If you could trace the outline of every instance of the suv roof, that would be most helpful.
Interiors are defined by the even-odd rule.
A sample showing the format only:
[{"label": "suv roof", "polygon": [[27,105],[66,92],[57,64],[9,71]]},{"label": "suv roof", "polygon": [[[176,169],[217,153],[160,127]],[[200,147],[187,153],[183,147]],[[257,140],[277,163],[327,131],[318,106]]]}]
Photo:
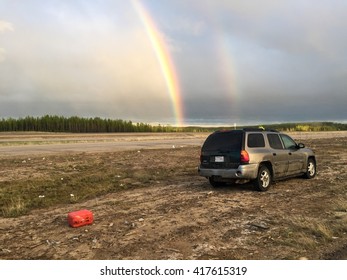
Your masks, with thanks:
[{"label": "suv roof", "polygon": [[243,129],[231,130],[233,129],[229,130],[221,130],[215,131],[215,133],[230,132],[235,131],[235,132],[239,131],[250,132],[272,132],[281,133],[277,130],[273,129],[254,128],[241,128]]}]

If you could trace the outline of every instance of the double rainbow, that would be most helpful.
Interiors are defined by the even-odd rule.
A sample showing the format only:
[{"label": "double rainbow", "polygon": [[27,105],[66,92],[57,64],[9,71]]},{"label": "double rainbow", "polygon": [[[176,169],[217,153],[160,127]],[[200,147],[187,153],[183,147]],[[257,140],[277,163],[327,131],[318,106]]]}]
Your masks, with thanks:
[{"label": "double rainbow", "polygon": [[167,46],[154,22],[151,17],[149,13],[144,7],[138,0],[132,0],[132,4],[134,8],[141,20],[144,26],[151,43],[154,51],[159,63],[168,91],[172,105],[174,116],[175,114],[176,126],[182,126],[184,122],[183,106],[179,84],[174,65],[170,56],[170,53]]}]

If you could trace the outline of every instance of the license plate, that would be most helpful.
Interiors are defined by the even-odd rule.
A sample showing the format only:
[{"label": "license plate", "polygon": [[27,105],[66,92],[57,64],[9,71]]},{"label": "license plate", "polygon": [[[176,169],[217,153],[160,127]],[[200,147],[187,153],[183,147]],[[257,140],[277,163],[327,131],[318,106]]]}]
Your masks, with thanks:
[{"label": "license plate", "polygon": [[224,156],[215,156],[215,162],[224,162]]}]

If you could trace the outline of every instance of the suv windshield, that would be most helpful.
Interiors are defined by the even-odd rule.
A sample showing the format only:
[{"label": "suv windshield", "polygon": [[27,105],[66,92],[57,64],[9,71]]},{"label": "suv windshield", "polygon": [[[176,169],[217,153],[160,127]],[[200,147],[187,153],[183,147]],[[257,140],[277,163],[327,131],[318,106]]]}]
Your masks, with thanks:
[{"label": "suv windshield", "polygon": [[218,132],[210,135],[206,140],[203,146],[204,151],[205,150],[216,151],[224,152],[241,150],[243,133],[240,131],[230,131],[228,132]]}]

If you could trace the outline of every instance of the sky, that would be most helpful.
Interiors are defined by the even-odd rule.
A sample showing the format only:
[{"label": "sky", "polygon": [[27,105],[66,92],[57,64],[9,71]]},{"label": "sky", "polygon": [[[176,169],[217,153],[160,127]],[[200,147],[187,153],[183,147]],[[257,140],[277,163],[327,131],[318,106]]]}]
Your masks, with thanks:
[{"label": "sky", "polygon": [[226,124],[249,124],[306,121],[347,121],[347,2],[342,0],[261,0],[257,1],[237,0],[73,0],[0,0],[0,118],[51,115],[112,118],[140,122],[178,125],[219,123]]}]

